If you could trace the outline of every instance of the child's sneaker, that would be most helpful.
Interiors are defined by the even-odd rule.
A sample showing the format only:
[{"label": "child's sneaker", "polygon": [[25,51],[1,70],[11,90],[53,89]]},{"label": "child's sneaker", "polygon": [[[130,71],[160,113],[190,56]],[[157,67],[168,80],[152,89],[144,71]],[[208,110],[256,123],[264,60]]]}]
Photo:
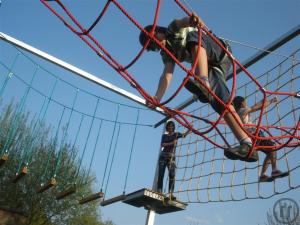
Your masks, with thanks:
[{"label": "child's sneaker", "polygon": [[275,179],[266,175],[261,175],[259,178],[259,182],[271,182]]},{"label": "child's sneaker", "polygon": [[169,200],[174,201],[176,201],[176,197],[172,194],[174,193],[170,193],[169,196]]},{"label": "child's sneaker", "polygon": [[274,170],[276,171],[272,171],[271,175],[273,179],[286,177],[286,176],[290,175],[289,174],[288,170],[287,172],[282,172],[279,170]]},{"label": "child's sneaker", "polygon": [[233,160],[238,160],[239,158],[237,155],[232,152],[231,151],[229,148],[225,148],[224,150],[224,154],[226,157],[227,158]]},{"label": "child's sneaker", "polygon": [[208,90],[197,82],[197,81],[190,79],[184,85],[187,90],[192,93],[195,94],[202,103],[208,103],[210,98],[210,96]]},{"label": "child's sneaker", "polygon": [[226,152],[225,157],[227,153],[227,155],[230,155],[231,159],[237,159],[248,162],[254,162],[258,161],[258,155],[257,151],[254,151],[247,159],[247,155],[250,150],[251,150],[252,146],[249,145],[245,143],[242,143],[241,145],[231,148],[230,147],[227,151],[229,152],[224,151]]}]

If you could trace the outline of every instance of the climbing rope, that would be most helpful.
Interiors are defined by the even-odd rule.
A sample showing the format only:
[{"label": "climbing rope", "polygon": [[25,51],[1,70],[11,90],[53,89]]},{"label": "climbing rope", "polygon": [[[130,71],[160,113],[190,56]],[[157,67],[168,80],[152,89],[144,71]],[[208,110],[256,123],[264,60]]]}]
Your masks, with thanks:
[{"label": "climbing rope", "polygon": [[106,178],[106,176],[109,160],[111,153],[113,141],[115,134],[115,132],[116,128],[119,115],[119,112],[120,108],[118,104],[117,111],[115,118],[115,123],[114,121],[112,136],[111,136],[109,148],[108,153],[106,159],[105,167],[103,176],[101,184],[101,190],[100,188],[101,192],[102,192],[104,185],[105,179],[109,179],[109,177]]},{"label": "climbing rope", "polygon": [[[217,202],[240,201],[248,199],[266,199],[289,191],[300,187],[297,177],[300,167],[298,157],[300,140],[299,131],[300,128],[299,123],[294,124],[294,121],[298,121],[300,109],[298,105],[299,99],[288,96],[282,96],[277,103],[266,107],[261,119],[260,113],[254,115],[252,119],[255,126],[261,120],[262,124],[261,128],[265,134],[264,140],[271,140],[275,142],[277,147],[273,147],[257,146],[258,149],[263,148],[269,151],[281,146],[277,151],[277,165],[279,170],[289,172],[290,175],[286,178],[276,179],[273,182],[267,183],[258,182],[262,167],[262,163],[265,158],[265,154],[259,152],[259,162],[249,164],[244,162],[228,160],[224,156],[223,151],[221,151],[214,145],[206,141],[200,136],[192,134],[184,139],[177,143],[176,154],[176,188],[175,193],[180,200],[189,203],[202,203]],[[291,59],[299,58],[300,48],[288,57],[277,65],[257,77],[257,80],[267,88],[282,92],[286,90],[298,90],[297,82],[299,82],[299,62]],[[261,95],[251,80],[244,80],[237,88],[237,94],[246,97],[248,104],[253,105],[261,100]],[[193,110],[189,112],[200,117],[207,119],[207,125],[196,119],[191,121],[196,128],[200,129],[206,129],[209,125],[209,121],[214,121],[217,116],[207,105],[196,106],[195,104]],[[218,124],[219,132],[212,130],[207,137],[215,142],[222,143],[226,146],[225,140],[227,140],[231,146],[237,144],[237,141],[224,122]],[[181,125],[180,129],[185,129]]]},{"label": "climbing rope", "polygon": [[[54,168],[53,177],[55,178],[57,174],[57,172],[61,159],[62,154],[63,152],[64,146],[66,143],[66,139],[70,123],[73,113],[73,112],[76,102],[78,95],[78,88],[75,95],[75,96],[73,100],[71,111],[67,122],[67,125],[63,133],[61,142],[59,152],[58,150],[58,155],[56,161],[55,167]],[[65,111],[65,108],[64,109]]]},{"label": "climbing rope", "polygon": [[[49,9],[73,32],[77,35],[95,52],[107,63],[119,73],[132,86],[151,104],[162,109],[170,117],[174,118],[179,123],[189,129],[194,133],[204,138],[218,147],[223,148],[219,144],[204,136],[213,130],[214,130],[221,121],[227,112],[231,113],[234,118],[239,124],[244,131],[245,131],[238,119],[236,114],[232,113],[229,107],[231,105],[236,89],[236,71],[237,67],[243,70],[247,77],[255,83],[259,91],[264,95],[263,104],[264,107],[268,95],[277,95],[296,96],[296,93],[286,92],[276,92],[267,90],[258,83],[255,77],[247,71],[241,63],[239,63],[214,35],[209,31],[207,27],[198,27],[199,37],[199,42],[202,43],[200,38],[203,31],[215,41],[224,51],[228,57],[232,60],[233,72],[233,84],[231,89],[231,93],[229,101],[225,103],[220,99],[209,89],[208,90],[211,95],[219,104],[223,106],[225,110],[221,114],[217,120],[208,129],[201,132],[193,127],[189,120],[194,116],[184,111],[169,108],[165,105],[175,98],[182,89],[184,85],[191,76],[200,83],[203,82],[193,73],[195,66],[195,62],[192,66],[192,70],[187,68],[174,57],[175,56],[158,41],[153,32],[155,28],[160,8],[160,1],[157,1],[154,22],[154,26],[152,32],[146,32],[143,28],[125,9],[117,0],[109,0],[91,27],[85,29],[72,13],[67,8],[60,0],[55,1],[62,9],[66,16],[59,14],[57,10],[48,1],[41,0],[42,3]],[[154,42],[173,59],[176,64],[187,74],[184,80],[169,99],[161,103],[157,103],[138,83],[130,73],[126,70],[127,66],[123,66],[115,60],[98,40],[90,34],[90,31],[95,28],[97,24],[101,22],[101,18],[109,9],[111,5],[115,5],[135,26],[146,34],[149,38],[146,44],[149,44],[150,40]],[[263,129],[261,122],[263,122],[259,119],[256,132],[250,137],[254,139],[254,144],[258,139],[262,139],[258,135],[260,129]],[[178,0],[173,0],[189,17],[193,14]],[[138,60],[145,48],[143,48],[129,65],[131,66]],[[277,149],[283,148],[283,145],[278,145]],[[69,18],[73,24],[69,23],[66,18]],[[254,146],[249,153],[249,156],[254,150]],[[263,110],[261,110],[260,118],[262,118]],[[288,146],[288,143],[283,144]],[[198,57],[199,55],[199,48],[198,50]]]},{"label": "climbing rope", "polygon": [[140,114],[139,110],[137,113],[136,122],[134,129],[134,133],[133,135],[131,147],[128,163],[126,173],[124,185],[123,192],[124,194],[126,191],[126,190],[128,178],[131,162],[134,148],[135,141],[137,128],[137,124],[139,119],[139,112]]}]

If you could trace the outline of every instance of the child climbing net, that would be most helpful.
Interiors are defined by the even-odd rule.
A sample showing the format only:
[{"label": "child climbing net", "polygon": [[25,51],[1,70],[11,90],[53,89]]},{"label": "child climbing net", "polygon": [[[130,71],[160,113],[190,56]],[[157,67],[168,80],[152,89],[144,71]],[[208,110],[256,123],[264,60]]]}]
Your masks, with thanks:
[{"label": "child climbing net", "polygon": [[[183,65],[180,59],[166,46],[162,42],[156,33],[159,27],[157,23],[160,10],[160,0],[157,1],[154,20],[151,29],[144,29],[143,26],[136,21],[117,0],[108,0],[99,15],[89,28],[84,27],[64,4],[61,0],[50,1],[42,0],[40,1],[53,12],[70,30],[81,38],[88,46],[117,72],[133,87],[143,96],[148,104],[155,107],[159,107],[170,117],[174,118],[176,121],[215,146],[222,149],[227,150],[227,157],[232,159],[237,158],[247,161],[257,161],[257,154],[255,150],[258,140],[266,139],[273,140],[276,144],[272,146],[264,146],[273,150],[278,150],[284,147],[299,145],[299,140],[298,133],[300,121],[298,116],[293,125],[287,126],[283,123],[279,128],[284,134],[276,136],[260,137],[259,133],[261,129],[269,130],[271,127],[267,124],[263,124],[263,116],[265,112],[265,105],[269,98],[275,95],[285,97],[299,97],[296,91],[284,91],[278,90],[274,91],[268,90],[258,82],[256,78],[245,69],[243,65],[233,57],[228,47],[206,28],[202,20],[189,11],[179,0],[173,0],[187,15],[189,19],[181,20],[174,27],[187,23],[189,27],[194,27],[198,29],[193,33],[199,35],[195,37],[200,47],[207,43],[203,40],[205,36],[224,53],[231,63],[233,72],[232,86],[231,90],[224,101],[216,91],[212,90],[208,87],[213,86],[205,73],[199,76],[196,69],[201,60],[201,54],[205,53],[201,47],[193,50],[194,58],[190,69]],[[163,102],[158,102],[156,98],[151,96],[128,71],[142,55],[146,49],[150,48],[154,46],[160,49],[163,54],[174,62],[172,65],[176,64],[187,74],[177,89],[171,97]],[[116,6],[118,10],[124,14],[147,38],[143,43],[142,49],[132,61],[127,65],[121,65],[91,33],[100,22],[103,17],[108,11],[112,5]],[[245,74],[255,85],[259,93],[263,96],[260,114],[256,124],[256,131],[252,133],[247,132],[231,104],[234,97],[237,85],[237,79],[236,72],[237,68],[243,70]],[[208,121],[210,126],[205,130],[195,129],[190,120],[198,117],[186,112],[168,107],[167,104],[175,98],[185,85],[190,91],[199,93],[199,89],[210,99],[214,100],[221,110],[217,111],[220,115],[214,120]],[[225,146],[212,140],[208,135],[212,130],[216,130],[222,136],[217,127],[223,122],[223,118],[231,128],[234,134],[240,142],[240,146],[231,148],[228,142],[224,139]],[[169,66],[164,68],[169,72],[174,68],[168,64],[164,64]],[[63,10],[61,14],[55,7],[55,3]],[[218,67],[210,70],[220,74]],[[161,98],[161,95],[155,97]],[[195,81],[190,80],[192,77]],[[186,27],[186,24],[181,27]],[[200,68],[204,71],[206,69]]]}]

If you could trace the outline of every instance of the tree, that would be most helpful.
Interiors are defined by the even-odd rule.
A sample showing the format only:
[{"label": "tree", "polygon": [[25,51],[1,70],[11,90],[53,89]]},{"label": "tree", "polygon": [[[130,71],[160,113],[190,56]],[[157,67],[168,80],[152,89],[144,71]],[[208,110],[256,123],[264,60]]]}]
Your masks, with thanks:
[{"label": "tree", "polygon": [[[5,143],[9,150],[9,159],[0,169],[0,207],[4,207],[23,212],[27,218],[27,225],[75,225],[79,224],[98,225],[113,225],[112,221],[102,221],[97,203],[93,202],[83,205],[78,205],[78,200],[84,194],[92,193],[92,187],[91,182],[83,182],[94,180],[94,177],[90,175],[87,176],[84,170],[78,170],[78,161],[76,160],[77,150],[69,143],[58,143],[57,137],[50,137],[51,127],[47,127],[44,122],[39,122],[37,131],[37,121],[33,119],[29,120],[30,114],[23,112],[18,112],[18,105],[9,104],[3,111],[0,116],[0,153],[3,153]],[[49,179],[56,170],[58,184],[58,188],[53,188],[37,195],[35,190],[37,185],[41,183],[42,178]],[[55,199],[55,193],[72,183],[77,183],[77,193],[59,201]],[[16,183],[12,183],[12,179],[17,171],[17,169],[25,158],[29,159],[28,174]],[[60,159],[59,167],[55,166],[58,159]],[[30,151],[30,146],[33,146],[33,152]],[[44,166],[48,162],[48,169]],[[61,148],[61,154],[58,153]]]}]

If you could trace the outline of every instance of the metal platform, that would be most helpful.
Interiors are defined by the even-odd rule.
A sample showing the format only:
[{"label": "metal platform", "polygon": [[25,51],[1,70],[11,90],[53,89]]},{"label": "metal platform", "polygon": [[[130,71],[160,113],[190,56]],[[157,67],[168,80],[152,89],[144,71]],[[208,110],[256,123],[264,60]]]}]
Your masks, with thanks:
[{"label": "metal platform", "polygon": [[159,214],[163,214],[168,213],[179,211],[186,209],[187,204],[181,202],[177,200],[171,200],[164,195],[148,189],[142,189],[129,194],[127,194],[125,199],[123,202],[130,205],[137,207],[145,207],[146,209],[150,209],[154,211]]}]

